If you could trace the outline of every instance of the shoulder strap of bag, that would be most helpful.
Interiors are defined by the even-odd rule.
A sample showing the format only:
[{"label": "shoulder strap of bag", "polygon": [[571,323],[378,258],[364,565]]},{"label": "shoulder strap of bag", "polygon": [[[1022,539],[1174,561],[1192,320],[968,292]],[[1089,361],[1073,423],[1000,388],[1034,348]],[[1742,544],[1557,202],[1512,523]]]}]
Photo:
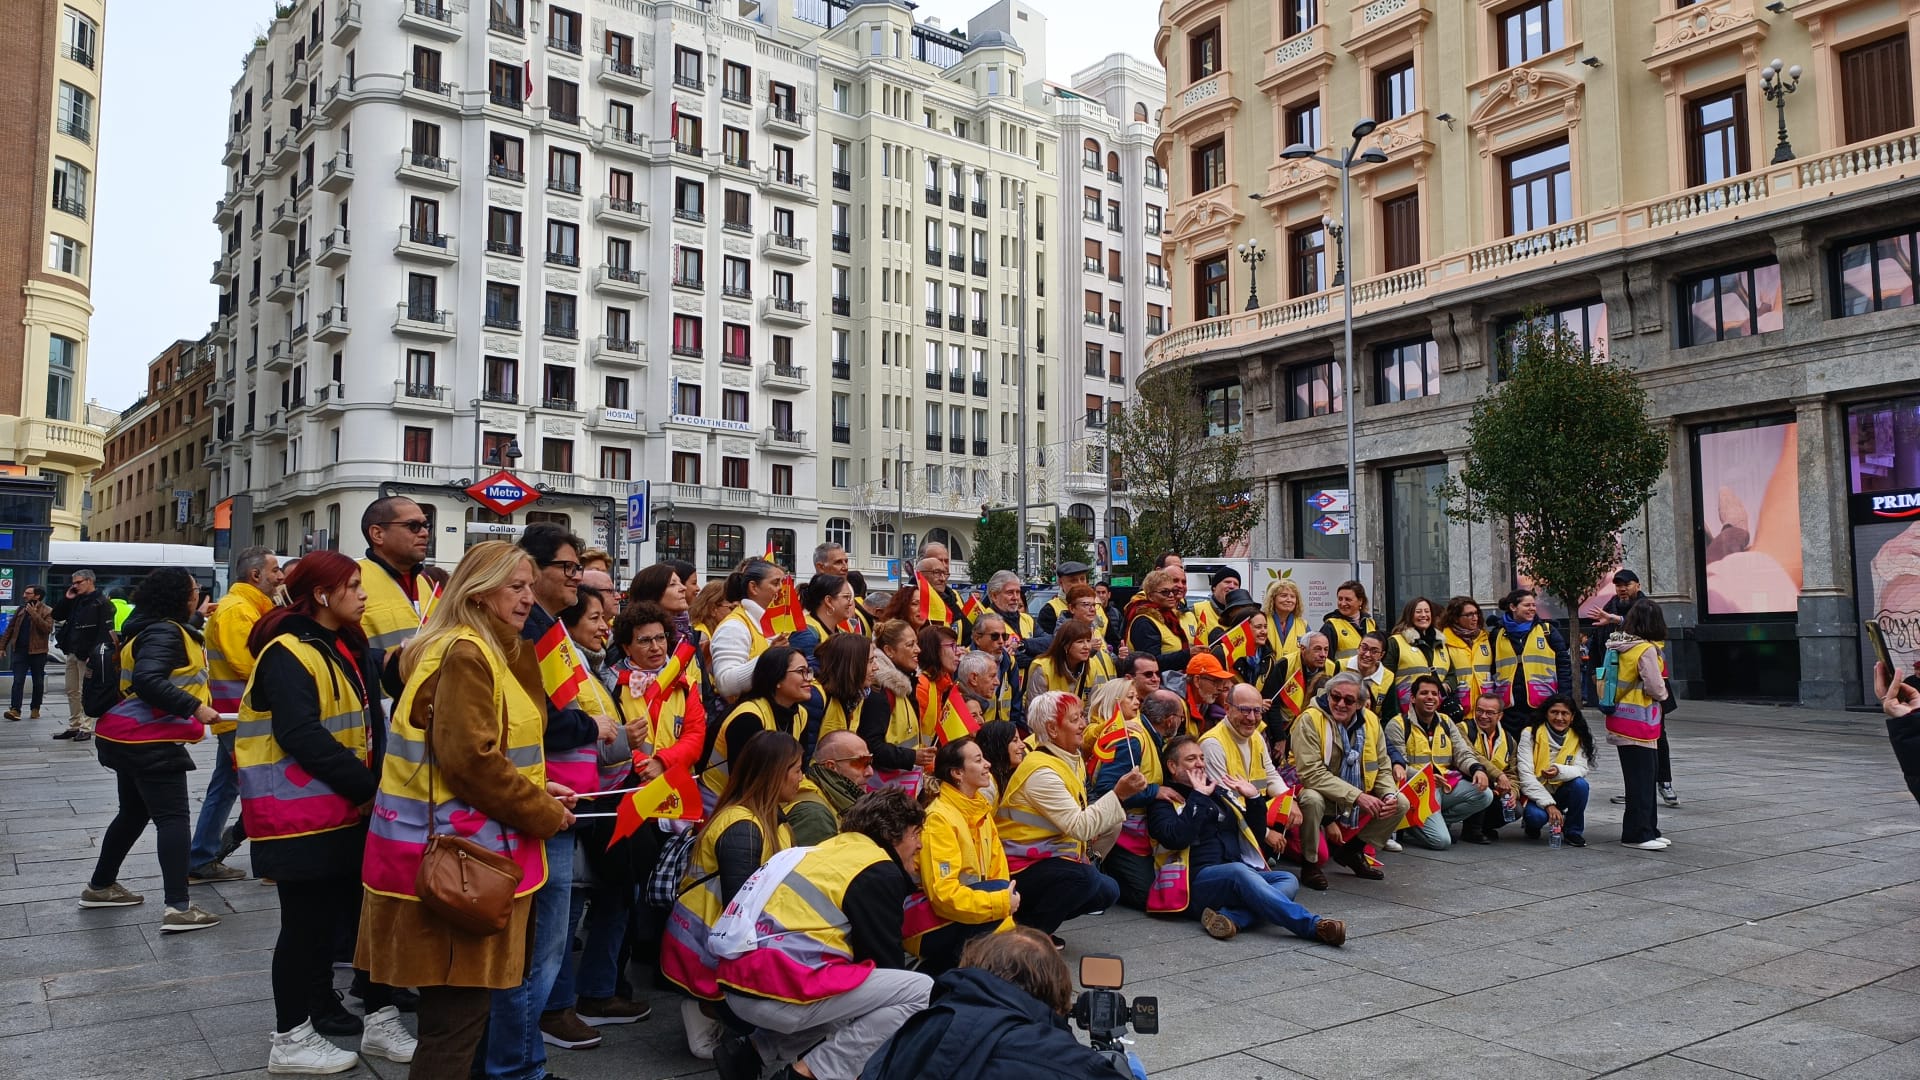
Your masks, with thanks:
[{"label": "shoulder strap of bag", "polygon": [[723,959],[737,959],[753,949],[758,943],[757,924],[767,904],[780,884],[788,877],[802,857],[813,849],[809,847],[794,847],[781,850],[749,877],[716,922],[709,935],[708,948],[716,956]]},{"label": "shoulder strap of bag", "polygon": [[[416,709],[424,708],[424,714],[418,724],[426,734],[427,754],[429,765],[429,806],[428,827],[430,840],[433,834],[433,824],[437,810],[436,784],[438,772],[438,759],[433,737],[435,728],[434,717],[435,708],[433,699],[429,696],[423,703],[416,697]],[[499,740],[501,747],[505,746],[507,729],[505,717],[504,693],[496,683],[493,687],[496,708],[500,723]],[[505,853],[509,858],[514,854],[510,830],[502,829],[501,834]],[[435,670],[433,677],[437,680],[444,674],[444,653],[442,667]]]}]

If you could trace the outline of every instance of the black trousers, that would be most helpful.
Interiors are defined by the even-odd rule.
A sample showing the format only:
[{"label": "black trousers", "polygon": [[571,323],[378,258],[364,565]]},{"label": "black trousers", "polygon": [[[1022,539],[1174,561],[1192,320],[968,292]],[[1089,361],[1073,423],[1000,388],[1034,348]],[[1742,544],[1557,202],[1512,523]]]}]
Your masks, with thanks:
[{"label": "black trousers", "polygon": [[1663,723],[1657,746],[1657,781],[1663,784],[1672,783],[1671,760],[1667,729]]},{"label": "black trousers", "polygon": [[1093,911],[1102,910],[1117,903],[1120,891],[1117,883],[1090,864],[1062,857],[1052,857],[1041,860],[1011,875],[1020,896],[1020,910],[1014,914],[1015,922],[1052,935],[1067,920]]},{"label": "black trousers", "polygon": [[1657,826],[1656,785],[1657,755],[1656,749],[1634,746],[1618,746],[1618,750],[1623,778],[1625,801],[1621,837],[1623,843],[1638,843],[1658,838],[1661,834]]},{"label": "black trousers", "polygon": [[952,923],[930,932],[922,937],[920,947],[921,964],[918,970],[932,978],[958,966],[961,953],[967,943],[975,938],[989,934],[999,925],[998,920],[976,924]]},{"label": "black trousers", "polygon": [[1102,861],[1101,870],[1119,885],[1119,904],[1135,910],[1144,911],[1154,878],[1154,871],[1152,859],[1115,846]]},{"label": "black trousers", "polygon": [[163,879],[165,905],[183,910],[190,904],[187,880],[191,831],[186,774],[182,772],[143,774],[116,768],[118,812],[102,837],[100,854],[90,881],[91,888],[102,889],[116,882],[125,857],[151,821],[156,828],[158,857]]},{"label": "black trousers", "polygon": [[357,876],[305,881],[276,881],[280,907],[280,930],[274,949],[271,972],[278,1032],[287,1032],[310,1018],[312,1001],[319,991],[332,988],[331,960],[333,953],[333,936],[318,929],[340,926],[360,905],[363,889]]}]

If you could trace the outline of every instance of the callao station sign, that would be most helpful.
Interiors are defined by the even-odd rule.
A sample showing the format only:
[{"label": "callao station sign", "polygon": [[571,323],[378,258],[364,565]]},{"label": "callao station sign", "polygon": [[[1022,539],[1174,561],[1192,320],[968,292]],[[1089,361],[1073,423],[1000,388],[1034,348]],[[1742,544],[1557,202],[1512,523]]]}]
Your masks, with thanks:
[{"label": "callao station sign", "polygon": [[539,493],[533,486],[522,481],[511,472],[503,470],[465,489],[466,493],[491,511],[503,515],[508,515],[539,498]]}]

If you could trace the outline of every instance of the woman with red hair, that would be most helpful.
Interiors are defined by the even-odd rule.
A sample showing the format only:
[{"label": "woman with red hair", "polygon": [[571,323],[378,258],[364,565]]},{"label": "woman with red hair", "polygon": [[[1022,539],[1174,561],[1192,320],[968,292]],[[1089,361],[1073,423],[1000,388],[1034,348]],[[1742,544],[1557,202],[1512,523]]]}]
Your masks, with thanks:
[{"label": "woman with red hair", "polygon": [[[251,632],[247,648],[258,658],[241,703],[235,746],[243,818],[251,841],[254,871],[274,881],[279,892],[281,927],[271,966],[277,1024],[271,1039],[269,1071],[342,1072],[358,1064],[356,1055],[327,1041],[312,1025],[316,988],[330,985],[330,927],[357,924],[369,808],[377,790],[384,731],[376,662],[360,624],[367,598],[357,561],[325,549],[302,557],[285,579],[288,605],[265,614]],[[369,985],[360,1052],[404,1063],[412,1059],[416,1041],[402,1024],[387,987]]]}]

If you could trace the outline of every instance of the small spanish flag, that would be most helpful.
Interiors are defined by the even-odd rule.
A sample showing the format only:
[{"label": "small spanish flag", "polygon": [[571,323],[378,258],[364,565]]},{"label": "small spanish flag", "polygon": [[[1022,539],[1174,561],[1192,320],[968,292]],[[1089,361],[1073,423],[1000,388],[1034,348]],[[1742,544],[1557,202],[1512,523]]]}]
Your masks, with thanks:
[{"label": "small spanish flag", "polygon": [[1129,737],[1125,721],[1116,719],[1105,731],[1096,738],[1092,748],[1091,757],[1096,764],[1104,764],[1112,762],[1118,757],[1121,747],[1126,744]]},{"label": "small spanish flag", "polygon": [[1284,829],[1289,821],[1294,803],[1296,789],[1290,787],[1277,796],[1269,796],[1267,808],[1267,824],[1269,828]]},{"label": "small spanish flag", "polygon": [[1431,816],[1440,812],[1439,785],[1431,764],[1409,774],[1398,791],[1407,798],[1410,807],[1397,828],[1418,828]]},{"label": "small spanish flag", "polygon": [[[637,830],[648,818],[699,821],[703,816],[703,806],[698,786],[689,771],[681,767],[669,767],[661,775],[622,799],[617,806],[615,825],[608,844],[609,848]],[[635,766],[643,764],[646,758],[636,757]]]},{"label": "small spanish flag", "polygon": [[966,622],[971,623],[990,609],[978,592],[969,591],[962,604],[961,615]]},{"label": "small spanish flag", "polygon": [[934,741],[935,745],[942,745],[977,732],[978,725],[956,689],[950,686],[944,692],[931,680],[921,677],[915,688],[915,699],[920,718],[922,734]]},{"label": "small spanish flag", "polygon": [[806,613],[797,596],[793,580],[791,576],[783,580],[780,593],[773,603],[765,609],[760,619],[761,631],[769,636],[796,633],[805,626]]},{"label": "small spanish flag", "polygon": [[930,584],[924,576],[916,573],[917,613],[924,622],[945,625],[951,624],[953,617],[943,597]]},{"label": "small spanish flag", "polygon": [[555,708],[564,709],[570,707],[577,698],[588,676],[573,648],[564,626],[556,622],[536,641],[535,650],[544,688],[549,699]]},{"label": "small spanish flag", "polygon": [[[650,718],[657,720],[664,703],[676,686],[690,671],[696,652],[692,638],[683,638],[653,682],[646,689],[646,699]],[[688,699],[690,709],[699,703],[699,694],[690,692]]]},{"label": "small spanish flag", "polygon": [[1223,634],[1218,643],[1224,651],[1226,664],[1230,668],[1239,661],[1250,658],[1257,652],[1259,645],[1258,638],[1253,629],[1250,619],[1243,621]]}]

